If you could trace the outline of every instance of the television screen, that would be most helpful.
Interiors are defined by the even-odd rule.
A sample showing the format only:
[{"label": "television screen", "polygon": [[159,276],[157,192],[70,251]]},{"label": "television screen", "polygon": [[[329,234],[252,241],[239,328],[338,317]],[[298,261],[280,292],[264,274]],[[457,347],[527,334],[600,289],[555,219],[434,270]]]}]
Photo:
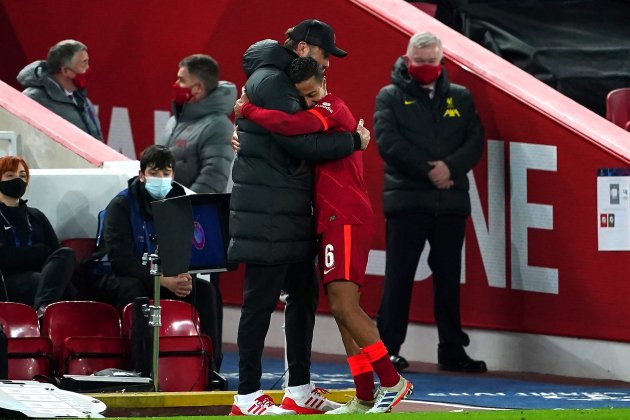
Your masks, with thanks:
[{"label": "television screen", "polygon": [[230,194],[194,194],[152,202],[153,210],[163,274],[167,276],[185,272],[196,273],[205,273],[225,271],[236,267],[227,265],[227,250],[229,238],[228,226]]},{"label": "television screen", "polygon": [[229,268],[227,262],[227,248],[229,239],[228,234],[229,194],[197,194],[188,196],[191,200],[193,215],[193,227],[192,248],[189,272],[194,273],[225,271]]}]

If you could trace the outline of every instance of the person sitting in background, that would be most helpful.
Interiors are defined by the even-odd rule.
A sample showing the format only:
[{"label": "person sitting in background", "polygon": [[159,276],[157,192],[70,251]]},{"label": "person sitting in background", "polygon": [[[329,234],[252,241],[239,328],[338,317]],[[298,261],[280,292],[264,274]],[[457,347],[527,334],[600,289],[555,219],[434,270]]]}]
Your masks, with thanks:
[{"label": "person sitting in background", "polygon": [[86,93],[89,65],[89,58],[86,45],[78,41],[69,39],[58,42],[49,49],[47,60],[38,60],[24,67],[17,76],[17,81],[25,87],[24,94],[78,127],[98,140],[103,140],[99,119]]},{"label": "person sitting in background", "polygon": [[[137,297],[154,297],[154,281],[148,264],[144,265],[141,259],[144,253],[154,253],[157,245],[151,203],[153,201],[185,195],[184,187],[173,181],[174,173],[173,169],[175,161],[173,155],[166,146],[152,145],[143,151],[140,160],[140,173],[128,181],[129,187],[113,198],[107,207],[103,230],[104,243],[112,272],[98,281],[97,289],[100,294],[99,298],[118,307],[120,311]],[[215,342],[218,329],[211,297],[215,294],[211,283],[193,277],[188,273],[181,273],[174,276],[162,276],[160,295],[162,299],[174,299],[186,301],[194,305],[200,316],[200,330]],[[220,354],[214,354],[215,370],[220,366]]]},{"label": "person sitting in background", "polygon": [[0,279],[3,285],[0,295],[7,301],[15,301],[33,306],[41,318],[47,305],[63,299],[72,298],[70,283],[74,270],[75,258],[73,250],[66,247],[61,247],[53,228],[46,216],[36,208],[28,207],[26,200],[22,200],[30,179],[29,168],[23,158],[15,156],[0,157],[0,223],[3,227],[0,231]]}]

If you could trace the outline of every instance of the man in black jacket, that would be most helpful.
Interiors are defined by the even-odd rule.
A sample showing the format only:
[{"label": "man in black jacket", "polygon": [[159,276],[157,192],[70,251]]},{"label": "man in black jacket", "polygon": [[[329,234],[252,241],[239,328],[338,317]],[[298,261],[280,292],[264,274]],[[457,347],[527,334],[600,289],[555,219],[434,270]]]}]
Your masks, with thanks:
[{"label": "man in black jacket", "polygon": [[[232,409],[232,415],[265,414],[322,413],[340,406],[325,399],[310,382],[310,356],[318,289],[314,273],[315,244],[311,202],[312,194],[312,172],[309,161],[338,159],[366,146],[357,133],[315,134],[294,139],[275,135],[247,120],[238,120],[239,153],[233,168],[234,185],[230,205],[230,243],[228,254],[230,262],[246,263],[243,302],[238,334],[239,358],[239,385]],[[333,29],[323,22],[309,18],[288,30],[284,46],[272,40],[263,40],[249,47],[243,56],[243,67],[247,76],[246,90],[252,104],[262,107],[292,113],[302,109],[301,99],[285,71],[292,60],[299,56],[312,56],[324,69],[329,66],[329,54],[343,58],[347,53],[335,46]],[[287,292],[285,319],[289,382],[281,408],[260,390],[262,352],[272,313],[276,306],[281,291]]]},{"label": "man in black jacket", "polygon": [[481,373],[487,370],[484,362],[470,359],[463,348],[469,344],[469,336],[461,329],[460,310],[460,294],[461,254],[464,238],[466,221],[471,212],[467,174],[480,159],[483,149],[483,129],[470,92],[463,86],[451,84],[441,63],[443,54],[441,41],[431,33],[423,32],[410,37],[406,55],[397,59],[392,72],[392,84],[381,89],[376,98],[374,124],[379,151],[385,163],[384,210],[387,220],[386,233],[387,249],[384,287],[377,323],[382,338],[398,371],[408,367],[407,361],[398,354],[406,335],[414,276],[426,239],[430,243],[429,265],[433,273],[434,295],[434,313],[439,335],[438,359],[439,369]]}]

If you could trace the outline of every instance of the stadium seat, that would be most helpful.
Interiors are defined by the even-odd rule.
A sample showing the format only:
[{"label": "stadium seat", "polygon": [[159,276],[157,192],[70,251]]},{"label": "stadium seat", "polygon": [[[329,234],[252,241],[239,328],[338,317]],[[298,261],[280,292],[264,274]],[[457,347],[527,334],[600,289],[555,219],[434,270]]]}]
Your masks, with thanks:
[{"label": "stadium seat", "polygon": [[630,87],[624,88],[616,89],[608,93],[606,100],[606,117],[608,120],[621,127],[627,129],[630,118]]},{"label": "stadium seat", "polygon": [[86,375],[108,368],[129,369],[129,340],[121,336],[121,324],[119,314],[113,306],[104,303],[92,301],[61,301],[47,306],[43,316],[42,332],[51,339],[53,347],[53,356],[55,371],[59,377],[65,374]]},{"label": "stadium seat", "polygon": [[60,241],[61,246],[72,248],[75,253],[75,259],[78,264],[87,258],[87,257],[91,256],[95,249],[95,245],[96,241],[94,238],[71,238]]},{"label": "stadium seat", "polygon": [[8,380],[30,380],[37,375],[51,376],[52,343],[49,338],[40,336],[39,324],[35,310],[31,307],[22,303],[8,302],[0,302],[0,323],[8,339],[7,357],[8,361]]},{"label": "stadium seat", "polygon": [[[161,300],[161,321],[159,347],[158,373],[160,390],[165,392],[178,391],[201,391],[210,389],[212,344],[211,340],[207,335],[199,333],[199,317],[195,308],[186,302],[175,300]],[[123,333],[130,337],[132,325],[132,304],[128,304],[123,311]]]}]

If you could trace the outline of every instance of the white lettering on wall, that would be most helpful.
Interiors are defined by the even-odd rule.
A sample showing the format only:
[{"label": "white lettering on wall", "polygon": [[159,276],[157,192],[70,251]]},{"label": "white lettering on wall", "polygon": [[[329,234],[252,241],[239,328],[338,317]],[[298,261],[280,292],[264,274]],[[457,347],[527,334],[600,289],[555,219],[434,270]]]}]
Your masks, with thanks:
[{"label": "white lettering on wall", "polygon": [[511,283],[513,289],[545,293],[558,294],[558,269],[552,268],[530,266],[528,260],[528,228],[553,229],[553,209],[552,205],[534,204],[527,202],[527,169],[550,171],[557,171],[557,146],[539,145],[511,142],[510,146],[511,212]]},{"label": "white lettering on wall", "polygon": [[489,286],[501,288],[506,288],[506,238],[505,215],[505,174],[504,141],[488,140],[488,147],[488,219],[486,223],[477,186],[472,171],[468,172],[472,210],[471,214],[474,230],[480,251]]},{"label": "white lettering on wall", "polygon": [[113,107],[111,117],[107,142],[108,145],[115,150],[134,160],[136,159],[136,155],[129,116],[127,108],[117,107]]},{"label": "white lettering on wall", "polygon": [[[510,142],[510,192],[511,224],[510,228],[511,246],[511,289],[544,293],[559,294],[558,268],[537,267],[528,265],[528,228],[553,230],[553,205],[527,203],[527,170],[557,171],[557,150],[555,146],[536,145]],[[472,172],[468,172],[472,211],[471,215],[475,236],[479,246],[482,262],[490,287],[505,288],[507,275],[506,270],[507,247],[506,243],[505,154],[504,142],[499,140],[488,140],[488,188],[487,221],[485,217],[476,182]],[[385,251],[371,249],[365,274],[384,276],[386,255]],[[414,277],[416,281],[426,280],[431,274],[427,261],[430,248],[427,242]],[[465,249],[462,253],[462,270],[461,283],[465,283]]]},{"label": "white lettering on wall", "polygon": [[155,110],[154,113],[154,144],[160,144],[160,139],[161,137],[167,122],[170,117],[170,112]]}]

